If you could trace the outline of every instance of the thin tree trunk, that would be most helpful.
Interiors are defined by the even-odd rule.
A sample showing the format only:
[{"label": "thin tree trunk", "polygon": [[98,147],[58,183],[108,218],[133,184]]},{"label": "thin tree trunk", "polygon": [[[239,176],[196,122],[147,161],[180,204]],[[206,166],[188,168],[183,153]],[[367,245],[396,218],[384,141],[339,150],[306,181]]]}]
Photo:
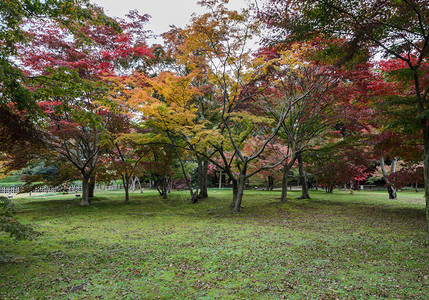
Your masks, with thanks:
[{"label": "thin tree trunk", "polygon": [[300,198],[303,199],[310,199],[309,193],[308,189],[307,178],[303,163],[302,155],[300,152],[297,156],[297,158],[299,166],[299,174],[301,179],[302,185],[302,194]]},{"label": "thin tree trunk", "polygon": [[[381,169],[385,180],[387,185],[387,189],[389,197],[389,199],[397,199],[397,195],[396,190],[393,186],[391,186],[389,181],[387,172],[386,170],[384,158],[381,158],[380,162],[381,164]],[[397,158],[394,158],[391,165],[390,175],[394,173],[395,173],[396,170]]]},{"label": "thin tree trunk", "polygon": [[141,193],[143,193],[142,185],[141,184],[140,179],[138,179],[138,181],[137,181],[139,186],[140,192]]},{"label": "thin tree trunk", "polygon": [[133,176],[131,183],[131,188],[133,192],[135,192],[136,186],[136,181],[137,177],[135,176]]},{"label": "thin tree trunk", "polygon": [[423,133],[424,149],[424,186],[425,194],[426,210],[427,240],[429,240],[429,128],[427,123],[428,121],[426,117],[425,116],[422,120]]},{"label": "thin tree trunk", "polygon": [[125,174],[121,174],[125,192],[125,203],[128,204],[130,203],[129,194],[130,183],[130,179],[127,173]]},{"label": "thin tree trunk", "polygon": [[288,182],[289,164],[286,164],[283,171],[282,186],[282,191],[280,201],[281,202],[285,203],[288,202],[287,195]]},{"label": "thin tree trunk", "polygon": [[125,204],[129,204],[130,203],[129,192],[129,188],[127,184],[125,187],[124,185],[125,193]]},{"label": "thin tree trunk", "polygon": [[168,197],[168,193],[167,180],[164,175],[163,179],[162,180],[162,187],[161,185],[162,195],[163,199],[167,199]]},{"label": "thin tree trunk", "polygon": [[90,205],[89,198],[89,176],[86,176],[82,175],[82,197],[80,205],[83,206],[88,206]]},{"label": "thin tree trunk", "polygon": [[204,160],[200,161],[199,159],[198,164],[199,164],[198,171],[198,175],[200,191],[199,192],[198,198],[203,199],[208,198],[208,174],[207,176],[208,170],[208,166],[209,164],[207,160]]},{"label": "thin tree trunk", "polygon": [[241,175],[239,179],[238,180],[237,190],[237,194],[234,207],[234,212],[236,213],[240,212],[241,208],[241,205],[244,192],[245,184],[245,180],[244,176]]},{"label": "thin tree trunk", "polygon": [[275,180],[273,176],[268,176],[268,183],[269,185],[268,190],[272,191],[274,188],[274,182]]},{"label": "thin tree trunk", "polygon": [[89,198],[93,198],[94,197],[95,185],[95,176],[91,176],[89,180],[89,185],[88,196]]},{"label": "thin tree trunk", "polygon": [[171,193],[173,187],[171,186],[173,185],[171,177],[169,177],[168,180],[168,193]]},{"label": "thin tree trunk", "polygon": [[[285,164],[284,171],[283,169],[282,188],[282,192],[280,201],[283,202],[288,202],[287,197],[288,179],[288,174],[290,169],[294,164],[297,156],[293,155],[289,163]],[[292,186],[290,186],[290,190],[292,191]]]},{"label": "thin tree trunk", "polygon": [[[188,177],[185,169],[183,160],[182,159],[177,151],[177,147],[176,146],[175,151],[176,155],[179,161],[184,178],[185,176],[185,181],[190,193],[191,199],[191,203],[195,204],[198,200],[197,194],[195,193],[194,193],[191,181]],[[171,138],[170,139],[172,142]]]},{"label": "thin tree trunk", "polygon": [[264,183],[265,187],[265,191],[266,189],[268,192],[269,188],[269,185],[266,175],[263,175]]},{"label": "thin tree trunk", "polygon": [[231,205],[231,207],[235,207],[236,201],[237,201],[238,189],[238,184],[237,180],[233,179],[232,178],[232,183],[233,199]]},{"label": "thin tree trunk", "polygon": [[397,195],[396,190],[394,187],[390,186],[388,186],[388,189],[389,199],[397,199]]}]

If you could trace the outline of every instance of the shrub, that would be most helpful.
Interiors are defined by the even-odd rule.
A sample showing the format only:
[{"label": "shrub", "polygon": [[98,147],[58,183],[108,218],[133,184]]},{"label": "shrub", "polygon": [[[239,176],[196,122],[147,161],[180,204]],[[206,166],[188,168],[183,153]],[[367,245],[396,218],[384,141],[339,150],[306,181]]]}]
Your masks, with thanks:
[{"label": "shrub", "polygon": [[14,205],[11,200],[5,197],[0,197],[0,230],[10,234],[10,236],[18,240],[28,239],[32,239],[36,237],[38,233],[29,225],[25,225],[20,222],[14,218],[15,209]]}]

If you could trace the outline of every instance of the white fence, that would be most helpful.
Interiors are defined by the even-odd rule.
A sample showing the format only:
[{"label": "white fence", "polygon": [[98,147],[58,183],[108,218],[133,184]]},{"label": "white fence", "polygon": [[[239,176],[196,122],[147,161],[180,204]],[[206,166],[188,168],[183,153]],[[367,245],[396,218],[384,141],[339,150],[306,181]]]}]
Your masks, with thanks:
[{"label": "white fence", "polygon": [[[119,190],[124,189],[123,185],[114,183],[109,185],[96,184],[95,189],[100,191]],[[46,187],[39,187],[32,191],[32,192],[39,193],[53,193],[62,192],[65,190],[61,187],[48,187],[44,186]],[[0,189],[0,194],[15,194],[20,192],[20,186],[1,186]],[[68,186],[67,191],[70,192],[81,192],[82,190],[82,186],[80,185],[70,185],[72,186]],[[133,185],[129,188],[133,189]]]}]

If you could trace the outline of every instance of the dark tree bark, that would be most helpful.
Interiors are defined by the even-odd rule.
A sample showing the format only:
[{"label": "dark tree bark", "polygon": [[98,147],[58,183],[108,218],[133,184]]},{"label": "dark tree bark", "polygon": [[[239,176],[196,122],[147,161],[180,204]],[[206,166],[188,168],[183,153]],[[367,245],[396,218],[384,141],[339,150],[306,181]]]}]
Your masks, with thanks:
[{"label": "dark tree bark", "polygon": [[423,131],[424,139],[424,180],[425,184],[424,187],[425,191],[426,209],[426,214],[427,236],[427,240],[429,240],[429,128],[428,121],[426,117],[422,118],[422,125],[424,129]]},{"label": "dark tree bark", "polygon": [[209,162],[206,160],[201,160],[199,157],[198,162],[198,178],[200,190],[198,196],[199,199],[203,199],[208,198],[208,172],[208,168]]},{"label": "dark tree bark", "polygon": [[282,191],[281,195],[280,202],[284,202],[282,203],[288,202],[287,195],[288,181],[288,177],[289,169],[288,164],[286,164],[283,170],[282,185]]},{"label": "dark tree bark", "polygon": [[80,205],[83,206],[88,206],[90,205],[89,198],[89,176],[86,176],[82,175],[82,197]]},{"label": "dark tree bark", "polygon": [[302,194],[300,198],[301,199],[310,199],[308,188],[307,177],[306,172],[304,167],[303,162],[302,154],[300,152],[297,156],[297,158],[299,166],[299,170],[300,180],[302,184]]},{"label": "dark tree bark", "polygon": [[245,175],[247,171],[248,170],[243,170],[241,171],[245,171],[239,176],[237,184],[237,193],[234,208],[234,212],[236,213],[240,212],[241,208],[241,205],[245,187],[246,180],[246,176]]},{"label": "dark tree bark", "polygon": [[121,175],[125,192],[125,199],[124,203],[129,204],[130,202],[129,194],[130,182],[130,178],[127,173]]},{"label": "dark tree bark", "polygon": [[282,192],[280,200],[282,202],[288,202],[287,197],[288,179],[288,175],[290,168],[294,165],[296,158],[294,154],[289,162],[290,163],[285,164],[285,166],[283,170],[282,185]]},{"label": "dark tree bark", "polygon": [[267,190],[272,191],[274,189],[274,185],[275,179],[273,176],[268,175],[267,182]]},{"label": "dark tree bark", "polygon": [[88,196],[89,198],[93,198],[94,197],[95,185],[95,176],[91,176],[89,182],[89,187]]},{"label": "dark tree bark", "polygon": [[397,199],[397,195],[396,190],[394,187],[390,186],[388,186],[387,190],[388,188],[389,199],[395,199],[395,200]]},{"label": "dark tree bark", "polygon": [[232,180],[232,185],[233,195],[233,199],[231,205],[231,207],[235,208],[235,204],[237,200],[238,190],[238,184],[237,180],[233,179]]}]

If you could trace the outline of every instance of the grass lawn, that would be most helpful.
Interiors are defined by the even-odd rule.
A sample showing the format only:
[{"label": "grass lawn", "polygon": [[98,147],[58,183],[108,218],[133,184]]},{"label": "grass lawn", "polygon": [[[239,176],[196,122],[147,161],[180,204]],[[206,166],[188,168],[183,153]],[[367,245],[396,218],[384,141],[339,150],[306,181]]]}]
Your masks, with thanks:
[{"label": "grass lawn", "polygon": [[[187,192],[173,192],[168,200],[163,200],[153,191],[131,194],[131,205],[122,204],[123,194],[119,192],[99,193],[90,207],[79,207],[79,200],[73,195],[42,196],[16,199],[18,206],[17,217],[25,223],[32,223],[42,235],[35,241],[14,241],[4,235],[0,235],[1,262],[0,267],[0,299],[83,299],[194,299],[300,299],[304,298],[319,299],[372,299],[387,298],[410,299],[429,299],[429,248],[425,240],[425,221],[423,193],[403,192],[398,193],[399,200],[387,200],[387,192],[356,192],[352,195],[339,190],[330,195],[318,190],[311,192],[312,200],[293,200],[285,204],[279,204],[280,191],[246,191],[243,201],[243,212],[234,215],[228,205],[231,200],[231,191],[209,191],[210,198],[193,205],[189,203]],[[288,194],[293,199],[299,196],[297,191]]]}]

